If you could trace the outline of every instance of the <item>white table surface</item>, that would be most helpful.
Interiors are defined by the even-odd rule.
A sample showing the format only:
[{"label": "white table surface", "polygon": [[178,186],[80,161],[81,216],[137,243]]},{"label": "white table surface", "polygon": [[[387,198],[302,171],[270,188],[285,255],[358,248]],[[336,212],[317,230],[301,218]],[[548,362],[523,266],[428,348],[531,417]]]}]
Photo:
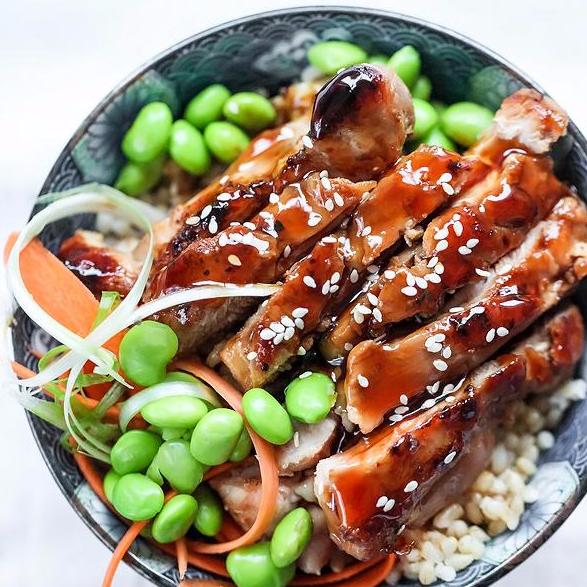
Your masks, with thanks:
[{"label": "white table surface", "polygon": [[[103,0],[92,2],[73,0],[0,0],[0,240],[25,220],[38,189],[63,145],[84,117],[112,86],[151,56],[194,33],[237,16],[294,5],[334,4],[330,2],[243,0]],[[0,587],[81,587],[99,585],[110,554],[70,509],[51,478],[35,446],[21,410],[0,391],[0,438],[2,443],[0,469]],[[362,5],[394,10],[440,23],[461,32],[489,46],[532,75],[565,107],[585,133],[587,129],[587,67],[587,32],[585,28],[587,10],[585,1],[505,0],[470,1],[438,0],[431,2],[416,0],[340,2],[333,3]],[[587,535],[587,501],[581,505],[556,535],[532,558],[499,583],[500,587],[527,586],[567,587],[587,584],[582,566]],[[116,581],[116,586],[146,586],[146,582],[123,564]]]}]

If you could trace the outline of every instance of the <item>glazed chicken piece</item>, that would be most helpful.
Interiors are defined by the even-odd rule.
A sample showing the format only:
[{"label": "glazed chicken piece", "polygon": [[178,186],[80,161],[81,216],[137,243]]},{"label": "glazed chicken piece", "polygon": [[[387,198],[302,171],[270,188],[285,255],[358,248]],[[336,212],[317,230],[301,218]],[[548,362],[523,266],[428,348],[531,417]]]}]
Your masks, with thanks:
[{"label": "glazed chicken piece", "polygon": [[243,389],[262,386],[275,377],[291,358],[304,354],[313,342],[313,333],[319,325],[323,316],[338,288],[345,266],[342,246],[336,236],[326,236],[318,243],[310,254],[298,262],[286,273],[283,286],[252,315],[238,333],[226,343],[219,356]]},{"label": "glazed chicken piece", "polygon": [[348,358],[344,389],[349,419],[365,433],[372,431],[383,419],[386,414],[395,408],[403,410],[410,400],[441,382],[449,381],[469,371],[486,360],[510,339],[519,333],[571,291],[587,273],[587,211],[584,204],[570,195],[560,200],[546,219],[535,226],[520,247],[500,261],[485,282],[465,288],[450,302],[451,308],[437,319],[402,338],[380,342],[363,341],[352,350]]},{"label": "glazed chicken piece", "polygon": [[[324,234],[333,230],[358,203],[364,192],[374,187],[372,182],[352,183],[344,179],[333,179],[326,182],[315,173],[307,178],[286,188],[275,202],[269,205],[248,223],[229,228],[212,237],[198,240],[192,243],[162,270],[150,285],[146,298],[151,299],[182,287],[186,288],[203,281],[226,282],[234,284],[262,282],[273,283]],[[195,351],[204,343],[211,344],[244,317],[254,301],[246,298],[205,301],[171,309],[154,317],[171,326],[180,338],[180,351]]]},{"label": "glazed chicken piece", "polygon": [[319,502],[326,515],[332,538],[340,548],[359,559],[367,559],[393,551],[397,537],[405,527],[418,527],[465,491],[488,463],[495,440],[494,431],[504,415],[511,400],[521,399],[528,393],[548,392],[570,376],[583,351],[584,327],[579,310],[574,306],[559,312],[511,351],[478,368],[456,386],[446,389],[440,397],[431,396],[415,414],[405,416],[400,423],[384,425],[371,435],[360,438],[354,446],[319,463],[316,470],[315,489]]},{"label": "glazed chicken piece", "polygon": [[338,316],[335,326],[321,342],[322,354],[329,359],[344,357],[360,341],[383,334],[385,326],[416,316],[425,317],[435,314],[442,305],[447,293],[489,275],[487,269],[503,256],[520,245],[527,233],[537,222],[545,217],[557,201],[571,191],[552,174],[552,161],[544,157],[533,157],[515,152],[508,155],[501,166],[469,190],[454,204],[432,220],[425,230],[422,242],[402,252],[391,260],[377,281]]}]

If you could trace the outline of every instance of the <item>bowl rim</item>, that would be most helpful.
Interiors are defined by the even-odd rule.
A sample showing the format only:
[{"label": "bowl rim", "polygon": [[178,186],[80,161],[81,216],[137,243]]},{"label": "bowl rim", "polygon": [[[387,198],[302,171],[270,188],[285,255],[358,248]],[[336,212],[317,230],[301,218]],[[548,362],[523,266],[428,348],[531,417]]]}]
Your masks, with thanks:
[{"label": "bowl rim", "polygon": [[[275,16],[326,12],[352,15],[370,15],[417,25],[427,30],[451,37],[483,54],[525,85],[543,94],[549,95],[533,78],[495,51],[468,36],[443,25],[437,24],[421,18],[382,9],[358,6],[328,5],[317,4],[308,6],[297,6],[259,12],[222,22],[182,39],[143,62],[108,91],[84,119],[63,147],[47,174],[37,196],[43,195],[49,191],[53,177],[96,118],[108,104],[125,90],[146,71],[195,41],[240,25]],[[575,493],[570,496],[549,522],[527,542],[504,561],[488,570],[480,581],[475,583],[475,587],[486,587],[494,583],[525,561],[542,546],[567,519],[587,493],[587,475],[580,481]],[[112,551],[116,546],[115,541],[79,507],[73,504],[67,488],[43,448],[42,439],[35,425],[37,418],[28,412],[27,417],[33,436],[50,473],[65,498],[85,524],[99,540]],[[140,557],[129,552],[127,564],[144,577],[157,584],[161,576],[142,563]],[[569,119],[568,133],[587,153],[587,140],[573,120]],[[36,203],[30,217],[34,215]]]}]

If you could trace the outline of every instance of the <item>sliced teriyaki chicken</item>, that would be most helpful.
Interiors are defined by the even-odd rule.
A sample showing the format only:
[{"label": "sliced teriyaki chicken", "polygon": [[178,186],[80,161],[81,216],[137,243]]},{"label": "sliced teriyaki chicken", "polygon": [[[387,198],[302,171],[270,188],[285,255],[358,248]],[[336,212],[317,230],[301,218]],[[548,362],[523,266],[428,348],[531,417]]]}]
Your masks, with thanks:
[{"label": "sliced teriyaki chicken", "polygon": [[371,435],[360,438],[354,446],[319,463],[316,470],[315,489],[319,502],[326,515],[332,538],[340,548],[359,559],[367,559],[393,551],[396,539],[406,526],[413,527],[420,525],[464,492],[487,465],[495,442],[494,431],[512,399],[521,399],[528,393],[547,392],[570,376],[583,351],[584,327],[579,310],[573,306],[557,313],[511,351],[479,367],[447,395],[448,389],[439,397],[428,400],[433,406],[405,417],[400,423],[384,425]]},{"label": "sliced teriyaki chicken", "polygon": [[479,140],[478,144],[471,148],[468,153],[488,163],[499,161],[508,150],[517,149],[534,154],[543,154],[549,152],[556,141],[566,134],[569,120],[567,114],[551,99],[532,89],[520,89],[505,99],[495,116],[494,123]]},{"label": "sliced teriyaki chicken", "polygon": [[550,211],[556,202],[571,191],[552,174],[552,161],[544,157],[533,157],[515,152],[508,155],[501,166],[469,190],[454,204],[432,220],[424,232],[422,242],[402,252],[391,260],[385,270],[366,292],[353,301],[337,318],[335,326],[322,341],[321,350],[326,358],[333,359],[345,356],[359,341],[381,335],[385,326],[416,316],[424,317],[434,315],[442,305],[447,293],[489,275],[487,269],[503,256],[520,245],[529,230]]},{"label": "sliced teriyaki chicken", "polygon": [[[349,419],[365,433],[372,431],[393,408],[403,409],[409,401],[437,383],[454,379],[479,365],[514,336],[521,332],[572,290],[587,273],[587,208],[576,197],[570,196],[559,200],[550,215],[531,230],[520,247],[501,260],[486,281],[464,289],[449,303],[454,305],[437,319],[402,338],[380,342],[366,341],[359,343],[349,354],[344,389]],[[464,256],[469,255],[468,249],[459,253]]]},{"label": "sliced teriyaki chicken", "polygon": [[78,230],[74,235],[62,242],[59,252],[59,256],[70,270],[94,293],[99,296],[102,291],[112,291],[126,293],[131,289],[137,277],[140,267],[131,254],[117,250],[107,245],[102,234],[92,231]]},{"label": "sliced teriyaki chicken", "polygon": [[[228,228],[213,237],[200,239],[192,243],[160,272],[150,285],[146,298],[151,299],[172,291],[206,281],[237,284],[261,282],[273,283],[296,261],[306,253],[322,235],[334,229],[358,203],[364,192],[374,187],[372,182],[353,183],[343,179],[330,179],[327,184],[315,173],[305,179],[286,188],[275,202],[270,204],[248,223]],[[212,300],[171,309],[155,317],[170,325],[179,336],[181,351],[196,351],[203,342],[210,344],[244,317],[254,301],[248,298]]]}]

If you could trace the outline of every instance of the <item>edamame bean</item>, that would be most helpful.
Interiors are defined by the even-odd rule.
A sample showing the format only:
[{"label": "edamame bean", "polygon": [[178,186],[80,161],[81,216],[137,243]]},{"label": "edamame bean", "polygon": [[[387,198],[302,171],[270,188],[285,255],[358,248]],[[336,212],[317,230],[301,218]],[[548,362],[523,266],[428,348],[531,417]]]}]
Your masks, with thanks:
[{"label": "edamame bean", "polygon": [[367,59],[367,63],[369,63],[375,65],[382,65],[387,66],[389,59],[389,57],[383,54],[376,54],[374,55],[370,55]]},{"label": "edamame bean", "polygon": [[154,160],[148,163],[135,163],[131,161],[127,162],[123,167],[114,185],[115,188],[130,196],[137,196],[146,192],[155,186],[159,181],[161,177],[165,161],[165,157],[161,155]]},{"label": "edamame bean", "polygon": [[239,548],[229,553],[226,562],[228,572],[231,578],[238,587],[284,587],[292,579],[295,572],[295,565],[290,565],[283,568],[278,568],[271,559],[269,543],[264,542]]},{"label": "edamame bean", "polygon": [[113,490],[121,476],[113,469],[110,469],[104,477],[103,482],[103,489],[106,496],[109,502],[112,502]]},{"label": "edamame bean", "polygon": [[197,531],[204,536],[213,537],[217,535],[223,523],[223,509],[221,501],[213,491],[205,485],[200,485],[195,491],[194,496],[198,503],[198,510],[195,517],[194,524]]},{"label": "edamame bean", "polygon": [[122,368],[129,379],[142,386],[147,387],[160,382],[164,379],[167,365],[178,351],[178,341],[177,336],[173,330],[165,324],[153,321],[147,320],[132,327],[124,336],[120,344],[119,357]]},{"label": "edamame bean", "polygon": [[424,75],[420,75],[417,79],[412,89],[412,94],[413,98],[417,98],[423,100],[428,101],[430,98],[432,90],[432,85],[431,81],[428,77]]},{"label": "edamame bean", "polygon": [[198,129],[202,130],[210,123],[222,119],[222,111],[225,103],[230,97],[230,91],[224,86],[220,84],[214,84],[209,86],[196,95],[188,104],[184,113],[184,117],[187,121]]},{"label": "edamame bean", "polygon": [[322,373],[313,373],[306,377],[294,379],[287,387],[285,391],[285,402],[288,413],[293,417],[302,422],[312,424],[322,421],[327,416],[335,402],[336,397],[335,386],[331,378]]},{"label": "edamame bean", "polygon": [[243,460],[248,457],[252,449],[252,442],[250,438],[249,434],[246,428],[243,428],[236,445],[229,459],[232,462],[239,462]]},{"label": "edamame bean", "polygon": [[249,137],[239,128],[231,123],[223,121],[209,123],[204,132],[204,138],[207,146],[214,156],[220,161],[227,164],[233,161],[245,150],[249,143]]},{"label": "edamame bean", "polygon": [[152,536],[154,540],[162,544],[173,542],[184,536],[188,531],[190,527],[193,523],[198,509],[198,502],[190,495],[176,495],[169,500],[164,506],[153,522],[152,527]]},{"label": "edamame bean", "polygon": [[166,427],[161,430],[161,436],[164,441],[174,440],[183,438],[188,431],[191,436],[191,430],[184,428]]},{"label": "edamame bean", "polygon": [[169,147],[170,156],[180,167],[189,173],[197,176],[202,175],[208,171],[211,165],[211,159],[210,154],[206,146],[202,133],[188,122],[184,120],[178,120],[172,125]]},{"label": "edamame bean", "polygon": [[161,488],[149,478],[141,474],[135,473],[132,473],[122,476],[115,486],[113,491],[112,504],[118,513],[129,520],[136,521],[141,521],[151,519],[162,509],[164,501],[164,494]]},{"label": "edamame bean", "polygon": [[330,75],[335,74],[338,70],[367,61],[367,54],[362,48],[355,44],[343,41],[325,41],[314,44],[308,51],[308,60],[311,65],[315,67],[323,73]]},{"label": "edamame bean", "polygon": [[202,465],[192,456],[189,443],[185,440],[181,439],[165,441],[159,449],[147,474],[154,481],[159,484],[161,479],[166,479],[174,490],[183,493],[192,493],[201,482],[204,474]]},{"label": "edamame bean", "polygon": [[152,161],[162,154],[167,146],[173,121],[173,115],[168,105],[162,102],[152,102],[143,107],[139,112],[133,123],[124,136],[122,142],[122,151],[129,160],[138,163],[147,163]]},{"label": "edamame bean", "polygon": [[254,92],[239,92],[230,97],[226,102],[223,109],[224,116],[231,122],[250,132],[257,132],[266,128],[275,121],[277,114],[273,104],[266,97]]},{"label": "edamame bean", "polygon": [[146,470],[154,458],[161,444],[161,439],[153,433],[142,430],[132,430],[123,434],[118,440],[112,448],[110,457],[113,469],[120,475],[124,475],[128,473],[138,473]]},{"label": "edamame bean", "polygon": [[394,53],[390,58],[388,64],[404,82],[409,89],[413,87],[420,73],[421,65],[421,59],[417,50],[412,45],[406,45]]},{"label": "edamame bean", "polygon": [[488,109],[478,104],[470,102],[459,102],[449,106],[442,115],[441,120],[442,129],[448,137],[467,148],[475,144],[478,140],[480,136],[491,124],[493,120],[493,113]]},{"label": "edamame bean", "polygon": [[182,371],[172,371],[166,373],[164,381],[169,382],[175,382],[177,381],[191,383],[199,383],[198,379],[192,375]]},{"label": "edamame bean", "polygon": [[270,544],[270,552],[272,561],[277,567],[282,568],[294,563],[301,555],[308,544],[312,536],[313,525],[311,516],[307,509],[299,507],[293,510],[283,517],[276,527],[273,533]]},{"label": "edamame bean", "polygon": [[430,102],[434,108],[439,116],[440,118],[444,112],[447,108],[446,104],[437,100],[435,100]]},{"label": "edamame bean", "polygon": [[208,411],[205,403],[200,398],[189,396],[168,396],[153,401],[144,406],[141,412],[142,417],[149,423],[163,428],[167,427],[184,428],[193,428]]},{"label": "edamame bean", "polygon": [[457,149],[456,145],[450,138],[446,136],[438,126],[434,126],[422,139],[422,143],[429,145],[433,145],[438,146],[451,151],[456,151]]},{"label": "edamame bean", "polygon": [[191,454],[198,462],[211,466],[218,465],[227,461],[235,448],[243,428],[243,420],[240,414],[233,410],[225,408],[219,408],[208,412],[197,424],[193,432],[190,445]]},{"label": "edamame bean", "polygon": [[244,395],[242,401],[242,407],[246,420],[255,431],[263,438],[272,444],[281,445],[287,443],[292,437],[294,432],[291,420],[287,412],[279,402],[265,390],[260,388],[254,388],[247,391]]},{"label": "edamame bean", "polygon": [[438,121],[438,114],[432,105],[426,101],[415,98],[413,100],[415,119],[414,128],[412,136],[413,139],[420,139],[436,125]]}]

